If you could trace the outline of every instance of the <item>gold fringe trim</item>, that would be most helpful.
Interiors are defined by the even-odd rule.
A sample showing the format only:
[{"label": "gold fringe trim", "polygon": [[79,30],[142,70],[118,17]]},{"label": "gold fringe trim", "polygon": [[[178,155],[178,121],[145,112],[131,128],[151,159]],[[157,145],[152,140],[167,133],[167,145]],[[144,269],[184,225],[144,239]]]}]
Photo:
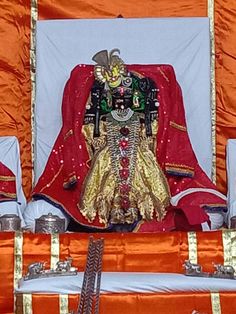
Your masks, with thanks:
[{"label": "gold fringe trim", "polygon": [[167,166],[179,168],[183,168],[185,169],[192,170],[193,172],[194,168],[186,165],[180,164],[166,163],[164,164]]},{"label": "gold fringe trim", "polygon": [[215,68],[215,42],[214,21],[214,0],[208,0],[208,15],[210,22],[210,46],[211,52],[210,50],[211,55],[210,64],[210,72],[211,94],[211,115],[212,127],[211,131],[212,135],[212,180],[215,184],[216,182],[216,95]]},{"label": "gold fringe trim", "polygon": [[69,313],[68,304],[69,304],[68,299],[68,295],[66,294],[60,294],[59,296],[59,300],[60,314],[67,314]]},{"label": "gold fringe trim", "polygon": [[173,121],[170,121],[170,126],[171,126],[182,131],[187,131],[187,128],[185,126],[178,124]]},{"label": "gold fringe trim", "polygon": [[[22,269],[23,251],[22,253],[23,245],[23,233],[18,231],[16,233],[15,231],[14,244],[14,288],[15,290],[18,286],[18,283],[19,281],[22,277]],[[14,302],[14,306],[15,308],[15,303],[17,302]],[[15,300],[15,295],[14,298]]]},{"label": "gold fringe trim", "polygon": [[161,74],[168,83],[169,83],[169,79],[163,71],[159,68],[158,68]]},{"label": "gold fringe trim", "polygon": [[31,314],[33,313],[32,304],[32,294],[23,294],[23,314]]},{"label": "gold fringe trim", "polygon": [[31,155],[33,167],[32,168],[32,183],[34,186],[35,174],[34,176],[35,152],[35,142],[36,138],[35,127],[35,110],[36,88],[36,84],[35,86],[36,80],[36,24],[38,17],[38,9],[37,0],[31,0],[31,23],[30,44],[30,65],[31,87],[31,130],[32,134],[31,149]]},{"label": "gold fringe trim", "polygon": [[60,248],[60,243],[59,234],[51,234],[51,260],[50,267],[51,269],[55,269],[56,268],[56,264],[59,260]]},{"label": "gold fringe trim", "polygon": [[16,194],[14,193],[9,193],[1,191],[0,190],[0,195],[3,195],[10,198],[15,199],[16,199]]},{"label": "gold fringe trim", "polygon": [[43,187],[42,188],[40,191],[41,194],[46,188],[50,187],[50,186],[54,181],[60,173],[63,167],[63,165],[61,165],[57,173],[55,173],[57,174],[53,176],[52,180]]},{"label": "gold fringe trim", "polygon": [[212,310],[212,314],[221,314],[221,309],[220,298],[220,294],[217,292],[211,292],[211,300]]},{"label": "gold fringe trim", "polygon": [[0,176],[0,181],[15,181],[15,176]]},{"label": "gold fringe trim", "polygon": [[69,136],[73,135],[73,130],[71,129],[65,134],[64,139],[65,141]]},{"label": "gold fringe trim", "polygon": [[197,254],[197,236],[196,232],[189,232],[187,233],[188,241],[189,257],[190,262],[193,263],[197,264],[198,259]]},{"label": "gold fringe trim", "polygon": [[230,230],[224,230],[222,231],[222,235],[224,254],[224,265],[230,265],[234,267],[236,270],[236,231]]},{"label": "gold fringe trim", "polygon": [[145,77],[144,74],[142,74],[138,72],[134,71],[129,71],[132,73],[140,79],[144,78]]}]

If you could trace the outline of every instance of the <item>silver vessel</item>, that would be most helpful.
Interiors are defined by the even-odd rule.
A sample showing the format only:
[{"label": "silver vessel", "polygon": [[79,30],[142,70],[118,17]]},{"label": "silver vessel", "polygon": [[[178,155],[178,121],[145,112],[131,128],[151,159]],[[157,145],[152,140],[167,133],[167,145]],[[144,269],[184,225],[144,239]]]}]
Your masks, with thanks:
[{"label": "silver vessel", "polygon": [[15,231],[19,231],[21,228],[21,219],[15,214],[7,214],[0,216],[0,231],[5,231],[3,232],[9,231],[7,232]]},{"label": "silver vessel", "polygon": [[35,233],[64,233],[65,231],[65,219],[61,218],[56,215],[54,215],[51,213],[47,214],[49,215],[43,215],[35,220]]}]

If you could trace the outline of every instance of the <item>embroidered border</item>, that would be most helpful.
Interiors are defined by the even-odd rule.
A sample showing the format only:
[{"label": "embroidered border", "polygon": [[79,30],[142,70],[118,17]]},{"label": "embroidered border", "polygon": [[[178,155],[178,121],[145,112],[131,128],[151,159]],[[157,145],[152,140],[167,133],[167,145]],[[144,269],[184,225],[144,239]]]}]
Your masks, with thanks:
[{"label": "embroidered border", "polygon": [[31,155],[33,167],[32,168],[32,184],[34,184],[35,176],[34,172],[35,154],[35,143],[36,139],[35,120],[35,109],[36,87],[36,83],[35,85],[36,79],[36,24],[38,17],[38,5],[37,0],[31,0],[31,17],[30,48],[30,65],[31,87],[31,130],[32,134],[31,147]]},{"label": "embroidered border", "polygon": [[234,267],[236,270],[236,231],[230,230],[223,230],[222,232],[222,236],[224,255],[224,265],[230,265]]},{"label": "embroidered border", "polygon": [[73,135],[73,130],[71,129],[65,134],[64,139],[65,140],[72,135]]},{"label": "embroidered border", "polygon": [[186,165],[180,164],[166,163],[164,164],[167,166],[181,168],[183,168],[188,169],[194,171],[194,167],[191,167]]},{"label": "embroidered border", "polygon": [[56,264],[59,260],[60,248],[60,243],[59,234],[57,233],[58,234],[54,233],[56,234],[51,234],[51,258],[50,265],[51,269],[55,269],[56,265]]},{"label": "embroidered border", "polygon": [[178,124],[173,121],[170,121],[170,126],[171,126],[182,131],[185,131],[186,133],[187,129],[185,126]]},{"label": "embroidered border", "polygon": [[60,314],[68,314],[69,312],[68,303],[69,305],[68,298],[68,294],[60,294],[59,296],[59,300]]},{"label": "embroidered border", "polygon": [[[15,290],[18,286],[18,282],[22,276],[22,265],[23,251],[22,253],[23,245],[23,234],[24,233],[16,231],[18,232],[15,232],[14,243],[14,288]],[[15,303],[17,302],[14,302],[14,307],[15,307]],[[15,301],[15,295],[14,297],[14,301]]]},{"label": "embroidered border", "polygon": [[0,181],[16,181],[15,176],[0,176]]},{"label": "embroidered border", "polygon": [[60,173],[63,167],[63,164],[62,164],[59,169],[57,173],[55,173],[57,174],[53,176],[52,180],[43,187],[42,188],[39,193],[42,193],[46,188],[50,187],[50,186],[54,181]]},{"label": "embroidered border", "polygon": [[32,294],[23,294],[23,314],[31,314],[33,313],[32,304]]},{"label": "embroidered border", "polygon": [[210,60],[210,72],[211,94],[211,123],[212,129],[211,127],[212,139],[212,179],[215,184],[216,180],[216,92],[215,71],[215,46],[214,17],[214,0],[208,0],[208,15],[210,22],[210,46],[211,52],[210,50],[211,55]]},{"label": "embroidered border", "polygon": [[212,314],[221,314],[221,307],[220,300],[220,296],[219,292],[211,292],[211,300],[212,310]]},{"label": "embroidered border", "polygon": [[157,69],[159,70],[161,74],[168,83],[169,83],[169,79],[166,75],[163,71],[161,71],[163,70],[158,67]]},{"label": "embroidered border", "polygon": [[190,262],[193,263],[197,264],[198,257],[197,256],[197,236],[196,232],[188,232],[187,234],[188,238],[188,242],[189,258]]},{"label": "embroidered border", "polygon": [[2,195],[10,198],[11,199],[17,200],[15,199],[17,198],[15,193],[9,193],[1,191],[0,190],[0,195]]}]

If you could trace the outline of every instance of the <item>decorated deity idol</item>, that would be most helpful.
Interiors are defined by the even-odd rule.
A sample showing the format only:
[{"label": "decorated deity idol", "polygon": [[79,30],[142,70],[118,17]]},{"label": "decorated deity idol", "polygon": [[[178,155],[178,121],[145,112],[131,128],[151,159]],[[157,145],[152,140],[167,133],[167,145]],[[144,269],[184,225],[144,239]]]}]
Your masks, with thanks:
[{"label": "decorated deity idol", "polygon": [[105,50],[97,53],[93,58],[96,66],[80,65],[73,70],[65,88],[62,107],[63,125],[43,173],[33,192],[33,199],[44,199],[69,214],[79,226],[87,226],[88,230],[131,231],[148,232],[178,230],[201,230],[204,223],[210,225],[210,212],[222,213],[226,210],[225,197],[218,192],[215,186],[199,166],[188,137],[180,87],[176,80],[173,68],[168,65],[136,65],[126,66],[119,56],[119,50],[115,49],[109,53]]}]

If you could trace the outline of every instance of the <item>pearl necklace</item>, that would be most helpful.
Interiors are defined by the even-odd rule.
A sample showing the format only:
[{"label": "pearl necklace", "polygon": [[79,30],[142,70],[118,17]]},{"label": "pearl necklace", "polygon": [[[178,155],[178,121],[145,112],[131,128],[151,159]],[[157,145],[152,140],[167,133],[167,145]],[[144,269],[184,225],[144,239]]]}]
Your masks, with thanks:
[{"label": "pearl necklace", "polygon": [[133,116],[134,112],[131,108],[126,108],[128,109],[118,110],[113,110],[112,109],[111,114],[113,118],[113,119],[119,122],[123,122],[127,121]]}]

